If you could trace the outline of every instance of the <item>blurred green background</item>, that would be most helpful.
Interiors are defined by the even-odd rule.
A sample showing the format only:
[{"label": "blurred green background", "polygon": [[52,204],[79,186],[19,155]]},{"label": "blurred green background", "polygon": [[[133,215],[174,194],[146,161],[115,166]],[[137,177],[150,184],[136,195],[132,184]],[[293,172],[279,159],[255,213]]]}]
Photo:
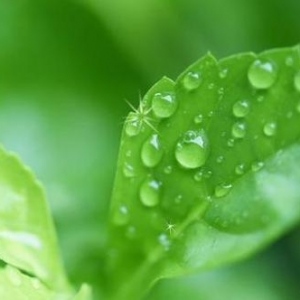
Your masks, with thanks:
[{"label": "blurred green background", "polygon": [[[106,220],[116,163],[120,135],[124,118],[129,110],[125,98],[137,106],[140,94],[144,94],[161,76],[166,75],[174,79],[190,64],[210,50],[217,58],[243,51],[261,51],[269,48],[291,46],[300,42],[300,2],[296,0],[248,0],[219,1],[215,0],[75,0],[0,0],[0,139],[6,148],[19,153],[23,161],[31,167],[45,186],[57,228],[61,250],[70,279],[75,286],[84,281],[93,285],[96,299],[101,299],[101,280],[105,253],[102,249],[106,238]],[[244,263],[199,275],[160,282],[146,299],[197,299],[210,300],[229,299],[260,300],[300,299],[300,230],[296,229],[263,253]]]}]

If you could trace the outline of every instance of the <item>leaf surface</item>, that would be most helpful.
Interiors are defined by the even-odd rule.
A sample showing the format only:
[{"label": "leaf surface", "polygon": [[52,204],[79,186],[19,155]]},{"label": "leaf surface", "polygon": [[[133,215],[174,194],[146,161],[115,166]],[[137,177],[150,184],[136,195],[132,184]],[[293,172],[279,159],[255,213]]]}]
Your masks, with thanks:
[{"label": "leaf surface", "polygon": [[182,73],[175,82],[163,77],[142,99],[139,107],[129,114],[125,123],[121,142],[118,166],[111,206],[111,247],[108,271],[111,276],[111,291],[119,290],[111,297],[117,299],[130,299],[139,298],[143,288],[148,287],[160,277],[168,277],[216,267],[248,256],[277,238],[299,220],[300,210],[299,191],[300,172],[297,163],[300,157],[300,64],[299,47],[267,51],[258,55],[251,53],[240,54],[218,61],[209,53]]}]

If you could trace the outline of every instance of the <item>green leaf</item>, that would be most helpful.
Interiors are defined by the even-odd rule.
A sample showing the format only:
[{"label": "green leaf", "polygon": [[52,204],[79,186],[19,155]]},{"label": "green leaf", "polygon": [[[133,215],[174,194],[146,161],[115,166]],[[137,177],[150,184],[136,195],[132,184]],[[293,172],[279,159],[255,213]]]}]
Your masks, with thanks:
[{"label": "green leaf", "polygon": [[27,167],[24,167],[17,157],[0,148],[0,196],[1,200],[0,219],[0,259],[6,263],[18,268],[23,271],[36,277],[52,289],[59,290],[69,289],[58,251],[56,238],[54,229],[45,198],[44,191],[39,182],[37,182],[32,173]]},{"label": "green leaf", "polygon": [[21,300],[44,300],[49,299],[72,300],[88,300],[92,299],[91,294],[90,288],[84,284],[81,288],[79,292],[74,296],[70,293],[61,293],[51,290],[38,279],[34,277],[29,276],[23,273],[19,270],[9,265],[5,265],[0,267],[0,298],[10,300],[8,299]]},{"label": "green leaf", "polygon": [[277,238],[296,223],[300,216],[299,186],[300,172],[296,162],[300,159],[300,72],[299,47],[267,51],[258,55],[251,53],[239,54],[217,62],[213,56],[208,54],[190,67],[174,82],[165,77],[150,89],[141,102],[139,108],[129,114],[123,132],[111,208],[111,247],[108,273],[111,278],[111,292],[114,299],[130,299],[139,298],[143,291],[159,278],[178,275],[219,266],[248,256]]}]

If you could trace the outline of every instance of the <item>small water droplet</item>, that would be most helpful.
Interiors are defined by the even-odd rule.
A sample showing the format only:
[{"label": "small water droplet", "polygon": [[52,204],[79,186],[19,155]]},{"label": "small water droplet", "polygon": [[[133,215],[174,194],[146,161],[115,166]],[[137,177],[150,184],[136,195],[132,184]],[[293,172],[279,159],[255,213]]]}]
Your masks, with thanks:
[{"label": "small water droplet", "polygon": [[277,126],[275,122],[269,122],[264,125],[263,130],[264,134],[269,137],[274,136],[276,134]]},{"label": "small water droplet", "polygon": [[141,156],[142,161],[145,166],[150,168],[154,167],[159,163],[162,158],[163,154],[163,150],[161,147],[160,140],[158,134],[154,134],[150,136],[150,138],[145,141],[142,147]]},{"label": "small water droplet", "polygon": [[137,231],[135,226],[130,225],[130,226],[127,227],[126,232],[126,234],[125,232],[127,238],[129,239],[133,239],[136,238],[137,232],[135,231]]},{"label": "small water droplet", "polygon": [[127,150],[126,153],[126,157],[129,157],[127,158],[131,157],[132,153],[132,151],[131,150]]},{"label": "small water droplet", "polygon": [[199,171],[197,171],[194,175],[194,180],[198,182],[200,182],[203,178],[203,171],[201,170]]},{"label": "small water droplet", "polygon": [[181,203],[182,202],[183,196],[180,194],[176,196],[174,200],[175,204],[177,204],[177,205]]},{"label": "small water droplet", "polygon": [[297,91],[300,92],[300,70],[294,77],[294,85]]},{"label": "small water droplet", "polygon": [[293,57],[289,56],[285,59],[285,62],[286,66],[290,66],[289,67],[293,66],[294,62],[294,61]]},{"label": "small water droplet", "polygon": [[152,179],[148,179],[141,185],[140,192],[140,199],[142,203],[143,204],[148,207],[152,207],[157,205],[159,203],[160,199],[160,190],[161,184],[159,181]]},{"label": "small water droplet", "polygon": [[228,73],[228,69],[226,68],[222,69],[219,73],[219,77],[222,79],[225,79],[226,78]]},{"label": "small water droplet", "polygon": [[241,175],[245,173],[245,165],[243,164],[238,164],[235,169],[235,173],[238,175]]},{"label": "small water droplet", "polygon": [[257,59],[253,62],[249,68],[248,73],[248,78],[251,84],[254,88],[261,89],[267,89],[271,87],[275,82],[276,81],[277,73],[275,67],[273,63],[269,61]]},{"label": "small water droplet", "polygon": [[254,162],[251,166],[252,171],[255,172],[256,172],[263,168],[264,164],[263,162],[259,161],[258,162]]},{"label": "small water droplet", "polygon": [[203,115],[202,114],[198,114],[198,115],[194,117],[194,122],[195,124],[199,124],[203,122]]},{"label": "small water droplet", "polygon": [[8,272],[8,277],[10,281],[13,285],[17,287],[21,286],[22,282],[22,279],[18,270],[17,270],[12,267],[6,267]]},{"label": "small water droplet", "polygon": [[131,137],[139,134],[142,128],[142,124],[140,120],[137,119],[136,114],[137,113],[131,112],[130,112],[126,121],[126,125],[125,130],[126,134]]},{"label": "small water droplet", "polygon": [[115,225],[120,226],[127,224],[129,220],[129,214],[128,209],[126,205],[122,204],[123,205],[120,205],[114,213],[113,218],[113,222]]},{"label": "small water droplet", "polygon": [[249,106],[249,102],[245,100],[243,100],[236,102],[233,106],[233,113],[235,117],[242,118],[246,116],[249,112],[250,108]]},{"label": "small water droplet", "polygon": [[212,112],[211,110],[208,114],[208,117],[211,118],[214,114],[213,110]]},{"label": "small water droplet", "polygon": [[211,170],[206,170],[204,173],[204,177],[207,179],[211,177],[212,175],[213,174]]},{"label": "small water droplet", "polygon": [[136,176],[134,169],[134,167],[130,164],[127,162],[125,162],[123,168],[123,175],[127,178],[131,178]]},{"label": "small water droplet", "polygon": [[223,184],[225,183],[221,184],[217,186],[216,185],[215,192],[215,197],[220,198],[225,196],[229,193],[232,188],[232,185],[230,184]]},{"label": "small water droplet", "polygon": [[208,85],[208,89],[211,90],[215,87],[215,84],[214,83],[211,83]]},{"label": "small water droplet", "polygon": [[33,288],[37,290],[41,288],[41,286],[42,286],[40,281],[36,278],[31,278],[31,284]]},{"label": "small water droplet", "polygon": [[167,174],[171,174],[171,173],[173,169],[171,165],[169,165],[164,168],[164,173]]},{"label": "small water droplet", "polygon": [[222,87],[218,89],[218,93],[219,95],[223,95],[224,93],[224,88]]},{"label": "small water droplet", "polygon": [[265,98],[263,95],[261,95],[257,97],[257,101],[259,102],[263,102]]},{"label": "small water droplet", "polygon": [[224,156],[218,156],[216,160],[217,163],[222,163],[224,160]]},{"label": "small water droplet", "polygon": [[171,243],[171,242],[167,234],[163,233],[158,236],[158,240],[160,244],[166,252],[167,251],[170,249]]},{"label": "small water droplet", "polygon": [[200,86],[202,79],[199,73],[197,72],[189,72],[184,76],[183,83],[184,87],[189,91],[195,90],[196,89]]},{"label": "small water droplet", "polygon": [[152,109],[155,115],[160,118],[167,118],[172,116],[175,112],[177,108],[177,102],[175,94],[171,92],[167,92],[163,93],[156,93],[153,98],[152,101]]},{"label": "small water droplet", "polygon": [[229,138],[231,139],[228,139],[227,143],[228,147],[232,147],[230,148],[234,147],[235,141],[233,138]]},{"label": "small water droplet", "polygon": [[244,122],[236,122],[232,127],[232,136],[235,138],[241,139],[245,137],[246,131],[246,127]]},{"label": "small water droplet", "polygon": [[205,164],[209,152],[208,141],[206,134],[204,130],[200,130],[198,131],[187,131],[183,136],[177,143],[175,151],[175,156],[180,165],[188,169],[194,169],[200,167]]}]

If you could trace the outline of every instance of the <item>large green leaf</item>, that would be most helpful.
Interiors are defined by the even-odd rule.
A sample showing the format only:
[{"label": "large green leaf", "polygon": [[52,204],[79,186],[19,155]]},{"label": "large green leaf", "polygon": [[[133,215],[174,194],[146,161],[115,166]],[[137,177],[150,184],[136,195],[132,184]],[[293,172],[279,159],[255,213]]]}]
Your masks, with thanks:
[{"label": "large green leaf", "polygon": [[217,62],[213,56],[208,54],[186,70],[175,82],[164,77],[147,93],[137,109],[129,114],[124,127],[111,209],[111,246],[108,271],[110,277],[112,299],[137,299],[145,288],[161,277],[172,276],[214,267],[245,257],[269,243],[297,222],[300,216],[299,186],[300,174],[297,162],[300,157],[299,137],[300,133],[300,65],[299,46],[288,49],[271,50],[258,55],[247,53],[233,56]]},{"label": "large green leaf", "polygon": [[38,278],[49,287],[56,290],[66,290],[68,285],[58,251],[56,238],[52,220],[50,217],[43,189],[40,184],[34,177],[32,173],[28,168],[24,167],[16,156],[8,153],[0,147],[0,196],[1,200],[0,219],[0,259],[7,263],[16,267]]}]

